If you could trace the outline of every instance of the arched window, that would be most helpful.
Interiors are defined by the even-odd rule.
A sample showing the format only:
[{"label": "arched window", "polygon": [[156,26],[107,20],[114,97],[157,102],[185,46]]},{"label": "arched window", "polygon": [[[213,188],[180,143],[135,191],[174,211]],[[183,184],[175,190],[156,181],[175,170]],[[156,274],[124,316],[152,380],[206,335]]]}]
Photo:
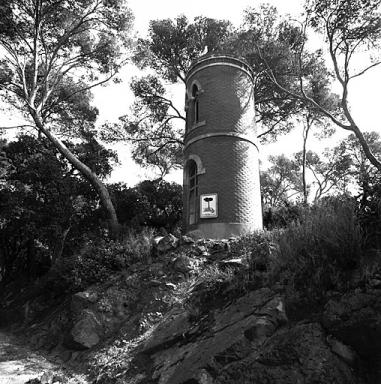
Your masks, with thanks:
[{"label": "arched window", "polygon": [[188,203],[188,222],[190,225],[196,223],[197,219],[197,212],[198,190],[198,184],[197,165],[194,160],[189,160],[188,171],[189,188]]},{"label": "arched window", "polygon": [[199,89],[197,85],[193,83],[192,90],[193,109],[193,123],[195,123],[199,122]]}]

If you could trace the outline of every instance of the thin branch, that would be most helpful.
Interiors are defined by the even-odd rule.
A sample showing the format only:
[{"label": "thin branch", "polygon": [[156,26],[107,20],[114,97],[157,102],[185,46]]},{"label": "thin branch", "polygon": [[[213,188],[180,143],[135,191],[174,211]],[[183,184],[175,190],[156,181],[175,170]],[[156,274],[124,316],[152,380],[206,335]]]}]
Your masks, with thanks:
[{"label": "thin branch", "polygon": [[7,126],[0,126],[0,130],[17,129],[21,128],[25,128],[27,127],[36,129],[36,126],[35,125],[25,124],[21,124],[23,125]]},{"label": "thin branch", "polygon": [[354,75],[350,76],[349,79],[350,80],[352,79],[360,76],[367,72],[369,70],[381,64],[381,61],[377,62],[369,66],[363,70]]}]

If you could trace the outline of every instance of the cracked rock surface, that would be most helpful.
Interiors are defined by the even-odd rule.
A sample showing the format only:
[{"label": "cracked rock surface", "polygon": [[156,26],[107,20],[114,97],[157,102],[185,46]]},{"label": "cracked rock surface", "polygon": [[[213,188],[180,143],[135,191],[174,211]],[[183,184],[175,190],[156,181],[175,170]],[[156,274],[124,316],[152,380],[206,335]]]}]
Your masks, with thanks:
[{"label": "cracked rock surface", "polygon": [[241,383],[271,384],[317,383],[358,384],[363,383],[356,376],[351,366],[333,350],[322,327],[318,323],[299,324],[293,327],[288,324],[282,297],[267,288],[250,292],[222,308],[216,308],[199,319],[194,319],[185,311],[171,311],[156,328],[143,346],[141,353],[147,357],[151,363],[151,381],[160,384],[220,384]]}]

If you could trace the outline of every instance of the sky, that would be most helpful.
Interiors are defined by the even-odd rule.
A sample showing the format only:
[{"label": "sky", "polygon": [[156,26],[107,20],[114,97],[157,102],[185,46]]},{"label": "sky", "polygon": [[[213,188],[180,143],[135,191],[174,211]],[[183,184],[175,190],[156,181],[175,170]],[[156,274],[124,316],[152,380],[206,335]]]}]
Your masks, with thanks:
[{"label": "sky", "polygon": [[[222,19],[227,19],[237,26],[241,23],[243,10],[249,7],[257,7],[262,1],[234,0],[236,1],[198,0],[187,1],[179,0],[129,0],[129,4],[135,17],[134,33],[141,36],[147,33],[149,21],[153,19],[172,18],[182,14],[186,15],[190,20],[199,15]],[[363,131],[375,130],[381,133],[381,127],[379,121],[380,99],[378,89],[381,82],[381,67],[373,70],[364,76],[359,77],[351,86],[349,99],[354,117]],[[100,111],[99,122],[114,121],[120,116],[127,113],[133,100],[132,94],[129,88],[129,81],[132,76],[137,76],[140,72],[132,65],[128,65],[122,72],[123,83],[100,88],[95,91],[95,97],[94,101]],[[119,144],[115,147],[118,151],[121,165],[115,168],[109,182],[124,182],[131,186],[142,180],[156,176],[152,172],[140,168],[131,159],[129,147],[125,144]],[[262,163],[266,165],[266,160],[269,155],[284,153],[289,155],[302,149],[302,136],[300,128],[293,131],[294,132],[282,138],[273,144],[260,147],[260,156]],[[296,17],[302,12],[302,0],[269,0],[265,2],[276,6],[280,14],[287,13]],[[310,147],[317,152],[346,136],[347,132],[339,132],[336,137],[322,141],[312,138]],[[178,106],[182,108],[184,90],[180,87],[174,91],[173,96]],[[166,179],[170,181],[182,182],[182,171],[176,171],[169,175]],[[318,46],[322,42],[316,41]]]}]

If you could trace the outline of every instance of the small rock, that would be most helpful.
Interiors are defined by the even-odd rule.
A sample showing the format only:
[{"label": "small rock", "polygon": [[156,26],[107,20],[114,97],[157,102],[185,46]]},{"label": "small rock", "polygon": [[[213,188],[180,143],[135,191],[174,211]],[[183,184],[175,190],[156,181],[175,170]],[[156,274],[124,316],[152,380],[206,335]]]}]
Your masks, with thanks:
[{"label": "small rock", "polygon": [[183,273],[186,274],[192,271],[196,265],[195,264],[191,258],[185,255],[180,255],[174,260],[173,265],[173,269],[177,272]]},{"label": "small rock", "polygon": [[190,237],[196,241],[204,238],[204,237],[203,233],[199,230],[192,230],[194,231],[190,231],[185,234]]},{"label": "small rock", "polygon": [[338,340],[331,336],[327,336],[327,342],[330,346],[332,351],[333,352],[343,359],[344,361],[350,365],[353,365],[356,359],[356,354],[351,347],[347,346]]},{"label": "small rock", "polygon": [[52,380],[52,384],[60,384],[65,383],[65,381],[64,377],[58,375],[54,375],[54,376]]},{"label": "small rock", "polygon": [[[170,234],[165,236],[160,238],[161,239],[155,238],[154,241],[154,248],[157,252],[162,253],[167,252],[178,247],[179,243],[179,239],[174,236],[175,235]],[[155,239],[157,239],[159,240],[155,240]]]},{"label": "small rock", "polygon": [[51,372],[46,372],[41,376],[40,380],[41,384],[51,384],[53,380],[54,374]]},{"label": "small rock", "polygon": [[181,243],[186,244],[194,244],[195,242],[196,241],[192,238],[188,236],[185,235],[181,237]]},{"label": "small rock", "polygon": [[73,339],[73,341],[83,348],[87,349],[92,347],[99,343],[102,333],[102,326],[100,322],[94,312],[90,310],[84,310],[81,315],[80,319],[75,324],[71,331],[71,335]]},{"label": "small rock", "polygon": [[73,295],[71,301],[71,309],[75,316],[78,316],[83,310],[93,306],[92,304],[94,304],[98,299],[98,294],[94,292],[95,293],[91,292],[86,291],[82,292],[79,292]]},{"label": "small rock", "polygon": [[201,245],[197,245],[195,248],[195,250],[198,255],[203,255],[204,257],[204,254],[208,254],[207,248],[205,246]]},{"label": "small rock", "polygon": [[198,382],[201,384],[213,384],[214,382],[214,380],[212,376],[204,369],[203,368],[200,372],[199,378]]},{"label": "small rock", "polygon": [[209,247],[209,251],[212,255],[216,253],[227,252],[231,251],[230,250],[230,244],[226,241],[222,240],[222,241],[211,243],[213,244]]},{"label": "small rock", "polygon": [[377,289],[381,288],[381,280],[379,279],[371,279],[369,282],[369,286],[372,288]]},{"label": "small rock", "polygon": [[98,299],[98,294],[95,292],[83,291],[85,292],[80,292],[75,294],[74,296],[79,297],[92,303],[95,303]]},{"label": "small rock", "polygon": [[242,258],[236,258],[227,260],[223,260],[219,262],[221,264],[226,266],[239,267],[246,267],[248,266],[246,261],[245,258],[241,257]]}]

